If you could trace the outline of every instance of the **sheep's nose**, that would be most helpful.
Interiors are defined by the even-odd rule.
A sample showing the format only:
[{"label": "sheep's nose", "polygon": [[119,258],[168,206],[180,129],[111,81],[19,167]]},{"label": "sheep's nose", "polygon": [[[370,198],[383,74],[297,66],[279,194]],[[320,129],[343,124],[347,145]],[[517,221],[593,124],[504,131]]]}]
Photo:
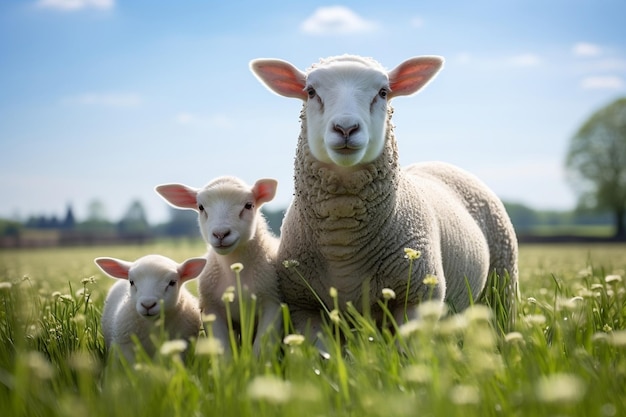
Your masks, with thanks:
[{"label": "sheep's nose", "polygon": [[155,307],[157,303],[154,301],[150,302],[141,302],[141,305],[148,311],[154,307]]},{"label": "sheep's nose", "polygon": [[333,126],[333,130],[340,134],[346,139],[353,133],[359,130],[359,124],[353,124],[349,126],[344,126],[336,122]]},{"label": "sheep's nose", "polygon": [[221,230],[214,230],[212,233],[215,238],[221,241],[222,240],[226,237],[230,235],[231,232],[230,229],[225,229]]}]

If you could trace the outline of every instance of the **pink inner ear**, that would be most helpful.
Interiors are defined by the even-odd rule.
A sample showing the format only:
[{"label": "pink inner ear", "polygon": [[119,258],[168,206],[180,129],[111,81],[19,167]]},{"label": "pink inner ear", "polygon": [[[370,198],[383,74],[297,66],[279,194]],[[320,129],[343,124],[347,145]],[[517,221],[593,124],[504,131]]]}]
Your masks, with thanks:
[{"label": "pink inner ear", "polygon": [[175,207],[197,210],[197,191],[193,189],[180,184],[166,184],[155,187],[155,190],[167,201]]},{"label": "pink inner ear", "polygon": [[197,277],[203,270],[206,265],[207,260],[204,258],[192,258],[182,263],[179,267],[179,276],[183,282]]},{"label": "pink inner ear", "polygon": [[115,278],[128,279],[129,265],[122,261],[111,258],[97,258],[95,261],[98,266],[105,272]]},{"label": "pink inner ear", "polygon": [[277,186],[277,181],[272,179],[267,179],[263,180],[258,180],[253,188],[253,193],[255,197],[256,203],[258,205],[271,201],[274,197],[276,192]]},{"label": "pink inner ear", "polygon": [[410,95],[418,91],[428,83],[437,73],[441,69],[443,62],[439,57],[418,57],[412,58],[402,63],[389,72],[389,76],[391,92],[391,97]]},{"label": "pink inner ear", "polygon": [[277,94],[287,97],[298,98],[303,100],[307,100],[307,94],[304,90],[306,77],[305,74],[289,63],[285,61],[270,59],[261,59],[252,61],[251,68],[255,75],[268,87]]}]

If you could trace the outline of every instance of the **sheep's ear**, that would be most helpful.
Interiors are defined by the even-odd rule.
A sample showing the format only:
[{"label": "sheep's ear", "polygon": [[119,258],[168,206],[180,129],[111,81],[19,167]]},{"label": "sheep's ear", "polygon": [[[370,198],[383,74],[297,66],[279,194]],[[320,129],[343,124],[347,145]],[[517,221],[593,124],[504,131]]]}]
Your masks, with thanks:
[{"label": "sheep's ear", "polygon": [[408,59],[399,65],[388,73],[390,84],[390,90],[389,98],[400,96],[407,96],[415,93],[425,86],[430,81],[431,81],[443,66],[443,58],[435,56],[423,56]]},{"label": "sheep's ear", "polygon": [[197,195],[197,190],[181,184],[166,184],[155,187],[155,191],[159,194],[169,203],[175,207],[180,208],[198,210]]},{"label": "sheep's ear", "polygon": [[276,59],[257,59],[250,62],[250,69],[259,80],[269,89],[279,95],[292,98],[298,98],[305,101],[308,97],[305,87],[306,83],[306,74],[288,62]]},{"label": "sheep's ear", "polygon": [[127,261],[122,260],[113,258],[101,257],[94,259],[94,261],[104,272],[112,277],[120,279],[128,279],[128,273],[132,263]]},{"label": "sheep's ear", "polygon": [[255,204],[258,206],[264,203],[271,201],[275,196],[278,182],[274,179],[259,179],[255,184],[252,189],[254,196],[255,200]]},{"label": "sheep's ear", "polygon": [[178,270],[181,282],[184,282],[198,277],[206,265],[208,259],[204,258],[190,258],[179,265]]}]

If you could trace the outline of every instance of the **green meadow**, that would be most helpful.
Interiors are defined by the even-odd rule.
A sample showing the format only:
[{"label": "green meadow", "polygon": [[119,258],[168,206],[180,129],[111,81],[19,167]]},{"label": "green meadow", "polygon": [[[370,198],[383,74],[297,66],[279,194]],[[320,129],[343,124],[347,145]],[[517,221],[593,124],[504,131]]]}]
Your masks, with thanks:
[{"label": "green meadow", "polygon": [[[179,261],[204,254],[203,244],[196,239],[136,246],[10,250],[0,251],[0,416],[298,416],[626,416],[626,245],[523,245],[520,249],[520,296],[514,330],[505,334],[496,329],[491,310],[479,305],[439,320],[430,303],[423,303],[420,320],[401,325],[391,322],[382,332],[368,318],[352,309],[330,318],[324,332],[331,357],[322,357],[315,348],[295,335],[288,335],[280,346],[267,345],[258,358],[244,342],[229,359],[204,335],[189,344],[187,356],[181,359],[179,343],[156,339],[161,348],[153,359],[140,354],[135,364],[107,360],[99,322],[106,291],[115,281],[99,272],[92,259],[101,255],[133,260],[148,253],[160,253]],[[288,309],[284,309],[289,333]]]}]

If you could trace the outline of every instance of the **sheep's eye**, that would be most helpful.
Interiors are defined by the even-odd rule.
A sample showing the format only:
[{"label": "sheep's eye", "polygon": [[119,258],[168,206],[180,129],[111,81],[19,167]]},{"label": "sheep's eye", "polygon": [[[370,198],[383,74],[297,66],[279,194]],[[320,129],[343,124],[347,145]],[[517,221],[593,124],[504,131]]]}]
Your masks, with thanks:
[{"label": "sheep's eye", "polygon": [[309,99],[313,99],[316,95],[316,92],[314,88],[310,87],[306,89],[308,90],[307,91]]},{"label": "sheep's eye", "polygon": [[204,211],[204,208],[202,204],[201,203],[198,207],[199,211]]},{"label": "sheep's eye", "polygon": [[173,280],[169,282],[169,286],[172,287],[176,286],[177,282]]},{"label": "sheep's eye", "polygon": [[388,92],[386,88],[381,88],[378,94],[380,98],[386,99],[388,94]]},{"label": "sheep's eye", "polygon": [[131,287],[135,286],[135,284],[133,280],[128,281],[130,282]]},{"label": "sheep's eye", "polygon": [[244,207],[246,210],[250,210],[253,209],[254,205],[253,203],[249,202],[247,203],[246,203]]}]

